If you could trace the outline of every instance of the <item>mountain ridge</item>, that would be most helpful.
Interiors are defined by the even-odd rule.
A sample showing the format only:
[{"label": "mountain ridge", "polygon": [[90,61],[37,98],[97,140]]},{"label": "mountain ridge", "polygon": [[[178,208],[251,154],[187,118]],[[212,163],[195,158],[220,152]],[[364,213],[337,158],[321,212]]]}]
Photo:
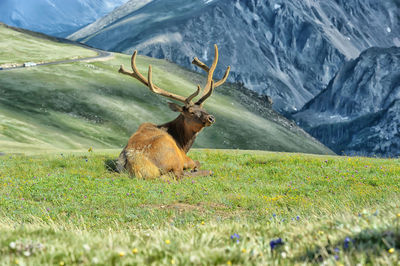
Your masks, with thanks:
[{"label": "mountain ridge", "polygon": [[128,0],[71,0],[67,1],[61,0],[2,0],[0,3],[0,21],[12,26],[18,27],[59,37],[65,37],[82,27],[87,25],[93,22],[97,19],[107,14],[115,8],[125,3]]},{"label": "mountain ridge", "polygon": [[359,57],[346,63],[331,81],[325,90],[324,90],[308,103],[298,112],[293,114],[293,117],[301,127],[305,128],[308,132],[336,152],[340,153],[391,157],[400,156],[400,111],[399,107],[400,97],[400,47],[381,48],[373,47],[361,53]]}]

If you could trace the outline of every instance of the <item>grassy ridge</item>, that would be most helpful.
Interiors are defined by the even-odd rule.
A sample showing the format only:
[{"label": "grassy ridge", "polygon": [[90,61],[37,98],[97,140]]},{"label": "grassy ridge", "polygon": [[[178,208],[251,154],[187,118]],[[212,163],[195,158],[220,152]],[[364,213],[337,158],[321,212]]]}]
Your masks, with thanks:
[{"label": "grassy ridge", "polygon": [[[118,151],[107,153],[88,153],[24,156],[0,156],[0,253],[1,263],[13,263],[16,259],[33,265],[39,263],[114,263],[175,263],[184,265],[190,262],[201,264],[252,263],[287,263],[321,261],[346,263],[363,262],[377,263],[394,262],[398,258],[397,251],[400,246],[396,214],[399,210],[400,164],[398,160],[385,160],[362,158],[314,156],[308,155],[243,151],[193,150],[189,156],[202,162],[204,169],[213,169],[215,176],[179,181],[146,181],[106,171],[105,160],[117,157]],[[16,243],[23,249],[32,242],[33,246],[39,243],[46,248],[32,247],[30,256],[25,256],[11,243]],[[270,241],[281,237],[286,244],[271,251]],[[230,239],[235,232],[241,239]],[[393,254],[387,252],[391,248],[397,249]]]},{"label": "grassy ridge", "polygon": [[[22,69],[0,73],[0,145],[4,151],[62,149],[80,149],[90,146],[101,148],[122,147],[128,138],[142,122],[162,123],[176,118],[176,113],[171,112],[167,106],[167,100],[153,94],[136,80],[116,73],[120,64],[129,65],[129,56],[117,55],[110,61],[92,63],[78,62],[70,64],[38,67],[39,68]],[[260,149],[317,153],[331,153],[331,151],[313,139],[284,127],[277,123],[251,112],[233,98],[222,93],[226,89],[230,89],[230,85],[220,88],[206,103],[207,110],[216,116],[217,122],[213,127],[205,129],[196,141],[197,147]],[[162,87],[184,95],[190,94],[198,83],[203,82],[203,76],[188,72],[168,62],[143,57],[139,57],[137,63],[142,73],[147,73],[147,65],[152,64],[154,68],[154,82]]]},{"label": "grassy ridge", "polygon": [[[128,138],[142,122],[164,123],[176,117],[176,113],[171,112],[167,106],[167,99],[153,94],[140,83],[132,78],[117,73],[120,64],[130,65],[130,56],[117,54],[112,59],[100,62],[81,62],[21,69],[10,71],[0,71],[0,152],[23,152],[74,149],[80,149],[92,146],[96,148],[116,148],[124,146]],[[217,119],[216,125],[203,131],[195,144],[200,147],[278,150],[328,154],[333,152],[293,125],[283,125],[285,120],[268,108],[260,106],[263,115],[257,114],[243,103],[254,102],[250,96],[243,94],[235,98],[236,86],[228,84],[219,88],[207,102],[206,107]],[[48,61],[86,56],[92,56],[94,52],[68,44],[59,43],[48,37],[24,31],[17,31],[0,24],[1,49],[0,54],[0,63],[12,63],[41,60]],[[197,83],[204,84],[204,76],[183,69],[166,61],[142,57],[138,57],[137,64],[141,72],[146,74],[148,65],[152,64],[154,68],[154,82],[161,87],[183,95],[189,95],[194,91]]]},{"label": "grassy ridge", "polygon": [[[0,66],[4,64],[20,64],[26,62],[45,62],[76,58],[96,56],[95,52],[87,49],[58,42],[56,38],[43,38],[45,36],[40,34],[33,36],[35,33],[28,34],[30,31],[17,31],[12,28],[6,27],[4,24],[0,23],[0,34],[1,38],[0,47]],[[43,37],[39,38],[39,36]]]}]

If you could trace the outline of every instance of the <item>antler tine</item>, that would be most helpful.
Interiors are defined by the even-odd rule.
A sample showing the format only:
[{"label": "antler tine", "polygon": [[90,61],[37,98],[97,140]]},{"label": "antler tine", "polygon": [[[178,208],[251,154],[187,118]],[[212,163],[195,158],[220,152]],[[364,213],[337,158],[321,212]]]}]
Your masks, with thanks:
[{"label": "antler tine", "polygon": [[213,92],[214,88],[215,88],[214,83],[214,81],[212,80],[210,85],[210,89],[202,98],[198,100],[195,104],[198,105],[202,106],[205,100],[209,97],[210,97]]},{"label": "antler tine", "polygon": [[213,62],[210,68],[209,69],[208,73],[207,82],[203,92],[203,96],[207,94],[208,94],[209,90],[210,92],[211,87],[211,83],[213,79],[213,75],[217,65],[218,61],[218,48],[216,44],[214,46],[215,50],[215,54]]},{"label": "antler tine", "polygon": [[160,88],[153,84],[152,79],[152,68],[150,64],[148,73],[148,77],[147,81],[146,79],[138,70],[136,66],[136,59],[137,51],[135,50],[131,58],[131,65],[133,72],[128,71],[124,69],[123,65],[120,66],[119,72],[123,74],[131,76],[135,78],[141,82],[145,85],[149,87],[150,90],[154,93],[161,95],[165,97],[185,103],[185,105],[191,104],[191,100],[198,95],[200,91],[199,89],[194,93],[188,97],[186,98],[182,96],[166,91]]},{"label": "antler tine", "polygon": [[195,57],[192,62],[192,64],[196,65],[204,70],[208,73],[209,71],[209,67],[198,59],[199,58]]},{"label": "antler tine", "polygon": [[[209,74],[208,77],[209,79],[210,73],[210,69],[206,64],[202,62],[196,57],[195,57],[191,63],[199,67],[205,71]],[[226,70],[223,78],[214,84],[214,88],[216,88],[222,85],[227,79],[229,75],[230,70],[230,66],[228,66]],[[217,45],[215,45],[216,51],[216,58],[218,55],[218,50]],[[206,92],[207,86],[208,84],[209,86],[209,80],[207,80],[207,84],[205,88],[205,90]],[[205,92],[204,91],[203,95],[207,93]],[[218,58],[217,59],[218,61]],[[212,79],[212,76],[211,77]]]},{"label": "antler tine", "polygon": [[215,88],[223,84],[227,79],[229,75],[230,71],[230,66],[228,66],[224,75],[222,79],[215,83]]},{"label": "antler tine", "polygon": [[191,102],[193,98],[195,98],[200,93],[201,89],[200,85],[198,85],[197,90],[191,95],[187,98],[186,97],[185,105],[189,105],[193,103]]}]

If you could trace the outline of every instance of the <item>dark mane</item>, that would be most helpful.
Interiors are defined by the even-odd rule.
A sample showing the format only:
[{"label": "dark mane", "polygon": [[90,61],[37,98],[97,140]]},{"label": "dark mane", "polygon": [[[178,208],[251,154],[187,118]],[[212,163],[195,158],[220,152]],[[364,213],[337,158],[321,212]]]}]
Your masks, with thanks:
[{"label": "dark mane", "polygon": [[165,129],[174,139],[178,146],[179,147],[186,153],[189,151],[193,144],[197,136],[198,132],[196,132],[192,130],[185,124],[184,120],[184,116],[181,114],[174,120],[165,124],[157,126],[159,128]]}]

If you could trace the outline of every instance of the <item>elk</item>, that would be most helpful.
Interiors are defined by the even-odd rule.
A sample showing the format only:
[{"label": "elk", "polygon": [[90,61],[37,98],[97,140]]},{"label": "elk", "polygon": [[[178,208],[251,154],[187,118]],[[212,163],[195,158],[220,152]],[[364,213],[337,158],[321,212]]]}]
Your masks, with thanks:
[{"label": "elk", "polygon": [[[152,179],[160,177],[172,173],[178,180],[184,176],[204,176],[211,175],[213,171],[203,170],[198,170],[201,164],[197,161],[194,161],[186,155],[192,146],[198,134],[204,127],[208,127],[215,123],[215,119],[213,115],[209,114],[203,107],[204,102],[210,97],[216,87],[221,86],[226,80],[229,74],[230,69],[229,65],[221,81],[214,82],[213,77],[218,61],[218,47],[214,44],[215,54],[211,68],[195,57],[192,63],[204,70],[207,74],[207,81],[203,91],[199,85],[194,93],[185,98],[185,97],[164,90],[153,84],[152,79],[152,69],[151,64],[149,67],[147,80],[138,70],[135,62],[137,51],[134,52],[131,58],[131,65],[133,72],[128,71],[121,65],[119,72],[123,74],[128,75],[138,80],[146,86],[154,93],[182,103],[183,106],[170,102],[168,104],[171,110],[180,113],[176,119],[167,123],[161,125],[157,125],[150,123],[145,123],[141,124],[136,132],[129,138],[128,143],[122,151],[117,161],[117,167],[118,171],[128,170],[130,174],[139,178]],[[202,96],[194,104],[192,100],[199,95],[202,90]]]}]

